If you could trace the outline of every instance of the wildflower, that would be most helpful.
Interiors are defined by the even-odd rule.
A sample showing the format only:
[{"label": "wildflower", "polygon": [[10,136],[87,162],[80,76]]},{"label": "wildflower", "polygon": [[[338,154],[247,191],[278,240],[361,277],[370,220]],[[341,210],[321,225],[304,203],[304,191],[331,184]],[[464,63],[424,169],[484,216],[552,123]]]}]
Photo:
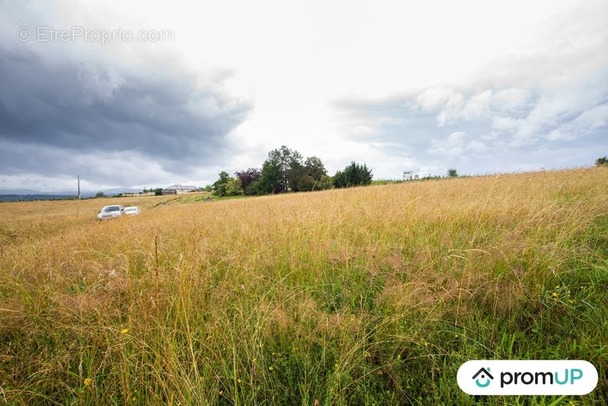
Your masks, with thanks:
[{"label": "wildflower", "polygon": [[91,386],[92,382],[92,379],[90,378],[85,378],[83,384],[87,387]]},{"label": "wildflower", "polygon": [[271,371],[273,371],[274,370],[273,366],[270,366],[269,369]]},{"label": "wildflower", "polygon": [[558,293],[556,292],[555,291],[552,295],[553,297],[557,299],[558,297]]},{"label": "wildflower", "polygon": [[126,328],[123,329],[119,332],[122,334],[127,334],[129,330]]},{"label": "wildflower", "polygon": [[237,383],[240,383],[238,384],[242,383],[241,379],[239,379],[241,378],[237,379]]}]

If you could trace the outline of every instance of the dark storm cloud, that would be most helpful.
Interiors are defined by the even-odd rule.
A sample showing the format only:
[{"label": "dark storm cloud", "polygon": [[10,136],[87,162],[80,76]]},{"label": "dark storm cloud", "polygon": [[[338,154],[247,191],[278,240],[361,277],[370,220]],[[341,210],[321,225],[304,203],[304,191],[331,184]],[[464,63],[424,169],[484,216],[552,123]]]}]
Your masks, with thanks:
[{"label": "dark storm cloud", "polygon": [[199,79],[193,75],[165,69],[161,66],[147,66],[146,71],[135,71],[121,68],[120,64],[109,64],[101,62],[76,62],[43,56],[26,49],[5,49],[0,50],[0,140],[11,142],[52,147],[88,153],[96,151],[111,152],[133,151],[163,163],[165,167],[218,159],[230,148],[226,141],[226,135],[244,120],[251,106],[233,101],[220,90],[221,81],[203,86],[198,85]]}]

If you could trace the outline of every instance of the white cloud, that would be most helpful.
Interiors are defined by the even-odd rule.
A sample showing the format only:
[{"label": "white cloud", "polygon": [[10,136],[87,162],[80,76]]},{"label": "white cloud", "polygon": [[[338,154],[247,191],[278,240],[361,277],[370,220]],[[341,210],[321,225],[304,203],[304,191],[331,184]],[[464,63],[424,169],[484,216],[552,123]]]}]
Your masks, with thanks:
[{"label": "white cloud", "polygon": [[453,89],[447,88],[434,87],[426,90],[421,93],[416,97],[416,101],[419,107],[424,111],[433,111],[448,104],[451,100],[458,99],[462,99],[462,95],[456,93]]},{"label": "white cloud", "polygon": [[473,137],[464,132],[460,131],[449,134],[447,138],[443,139],[436,139],[432,140],[431,146],[428,151],[433,154],[451,158],[460,157],[464,155],[472,156],[486,151],[487,149],[485,144],[478,140],[473,139]]}]

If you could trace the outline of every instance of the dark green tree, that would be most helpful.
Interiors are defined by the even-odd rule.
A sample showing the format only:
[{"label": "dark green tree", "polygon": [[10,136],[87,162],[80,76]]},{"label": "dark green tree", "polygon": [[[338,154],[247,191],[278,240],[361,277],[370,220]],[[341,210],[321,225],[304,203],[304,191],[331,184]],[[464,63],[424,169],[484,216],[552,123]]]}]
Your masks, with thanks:
[{"label": "dark green tree", "polygon": [[315,181],[321,181],[323,176],[327,175],[327,172],[321,160],[317,157],[313,156],[314,157],[308,157],[304,163],[306,174],[310,175]]},{"label": "dark green tree", "polygon": [[298,190],[301,191],[305,192],[306,191],[310,191],[314,190],[315,186],[316,186],[317,182],[311,175],[307,174],[304,174],[300,179],[298,186]]},{"label": "dark green tree", "polygon": [[596,166],[601,166],[608,165],[608,156],[606,156],[604,157],[598,158],[595,162]]},{"label": "dark green tree", "polygon": [[340,188],[347,187],[347,182],[343,171],[339,170],[338,170],[333,177],[333,183],[335,188]]},{"label": "dark green tree", "polygon": [[262,167],[261,176],[259,180],[259,189],[264,193],[281,193],[289,191],[297,191],[300,179],[305,173],[301,155],[298,151],[292,150],[285,146],[281,146],[279,149],[275,149],[269,152],[268,157]]},{"label": "dark green tree", "polygon": [[300,191],[300,185],[302,177],[306,174],[306,170],[302,162],[302,158],[300,154],[296,152],[296,156],[291,159],[288,166],[287,175],[287,181],[288,191],[296,192]]},{"label": "dark green tree", "polygon": [[367,168],[366,164],[361,165],[353,162],[341,171],[337,171],[334,177],[334,186],[338,188],[350,187],[370,185],[373,177],[371,170]]},{"label": "dark green tree", "polygon": [[257,182],[257,188],[260,194],[280,193],[285,191],[280,164],[277,160],[268,158],[263,164],[260,178]]},{"label": "dark green tree", "polygon": [[450,168],[447,172],[448,177],[453,178],[458,177],[458,174],[456,169]]}]

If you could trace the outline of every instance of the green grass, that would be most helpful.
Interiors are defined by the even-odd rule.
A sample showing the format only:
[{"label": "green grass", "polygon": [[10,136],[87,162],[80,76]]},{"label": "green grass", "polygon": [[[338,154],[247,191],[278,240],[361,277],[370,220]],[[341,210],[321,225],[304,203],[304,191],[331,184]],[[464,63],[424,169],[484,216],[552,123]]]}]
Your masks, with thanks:
[{"label": "green grass", "polygon": [[[94,221],[95,202],[52,202],[8,203],[1,206],[0,238],[0,401],[13,405],[40,404],[202,404],[217,405],[490,404],[604,404],[608,402],[607,370],[608,262],[608,171],[596,169],[411,183],[268,197],[200,202],[196,196],[145,199],[135,202],[144,209],[140,217],[103,222]],[[455,374],[462,363],[474,359],[584,359],[594,364],[600,375],[597,389],[584,397],[472,397],[459,390]]]}]

